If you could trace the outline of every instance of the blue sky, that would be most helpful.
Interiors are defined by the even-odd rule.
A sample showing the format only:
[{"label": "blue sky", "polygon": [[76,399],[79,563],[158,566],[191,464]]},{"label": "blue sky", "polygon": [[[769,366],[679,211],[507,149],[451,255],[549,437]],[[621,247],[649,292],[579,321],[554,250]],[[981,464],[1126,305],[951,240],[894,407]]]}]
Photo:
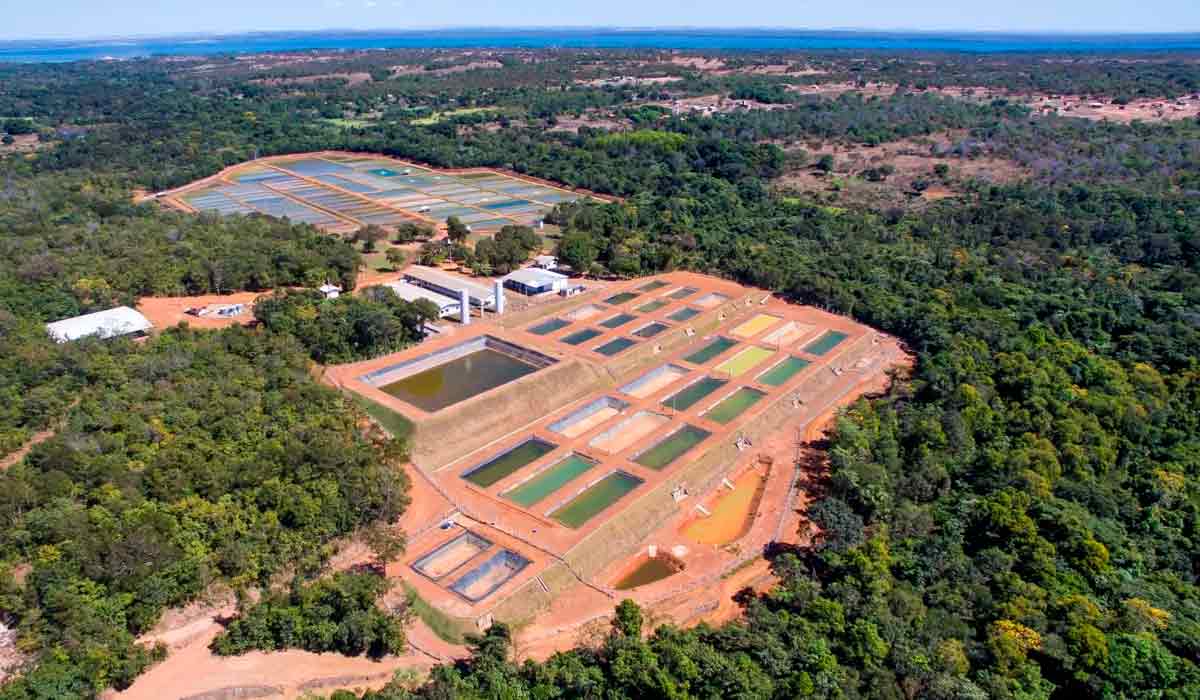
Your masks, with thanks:
[{"label": "blue sky", "polygon": [[66,38],[160,34],[342,28],[371,29],[464,26],[693,26],[714,27],[863,28],[943,30],[1171,32],[1200,31],[1200,0],[755,0],[739,2],[728,0],[590,0],[586,2],[538,0],[146,0],[59,0],[47,3],[13,1],[13,7],[3,13],[0,38]]}]

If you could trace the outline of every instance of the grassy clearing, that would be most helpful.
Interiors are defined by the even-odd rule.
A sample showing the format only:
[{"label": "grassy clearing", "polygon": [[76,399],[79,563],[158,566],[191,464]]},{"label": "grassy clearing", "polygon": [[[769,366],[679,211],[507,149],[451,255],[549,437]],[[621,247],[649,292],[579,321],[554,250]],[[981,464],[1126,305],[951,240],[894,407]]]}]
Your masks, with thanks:
[{"label": "grassy clearing", "polygon": [[354,394],[354,400],[377,422],[395,438],[410,438],[415,426],[410,420],[395,411],[375,402]]},{"label": "grassy clearing", "polygon": [[371,125],[373,122],[362,119],[326,118],[323,121],[334,126],[347,129],[354,128],[364,128]]},{"label": "grassy clearing", "polygon": [[412,120],[410,123],[414,125],[431,125],[436,124],[448,118],[458,116],[488,112],[496,112],[495,108],[487,107],[477,107],[473,108],[464,108],[440,112],[436,112],[428,116]]},{"label": "grassy clearing", "polygon": [[410,603],[413,613],[427,625],[439,638],[448,643],[455,644],[463,644],[465,635],[476,631],[469,625],[458,621],[442,612],[423,599],[412,586],[405,583],[404,588],[409,597]]}]

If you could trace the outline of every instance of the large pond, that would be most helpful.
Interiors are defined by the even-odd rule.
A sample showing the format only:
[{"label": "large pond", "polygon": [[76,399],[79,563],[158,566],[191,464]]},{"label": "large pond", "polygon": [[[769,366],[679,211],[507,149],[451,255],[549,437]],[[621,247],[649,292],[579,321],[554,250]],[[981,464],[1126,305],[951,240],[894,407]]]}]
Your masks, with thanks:
[{"label": "large pond", "polygon": [[379,387],[383,391],[428,412],[434,412],[537,371],[538,367],[489,347],[484,348]]}]

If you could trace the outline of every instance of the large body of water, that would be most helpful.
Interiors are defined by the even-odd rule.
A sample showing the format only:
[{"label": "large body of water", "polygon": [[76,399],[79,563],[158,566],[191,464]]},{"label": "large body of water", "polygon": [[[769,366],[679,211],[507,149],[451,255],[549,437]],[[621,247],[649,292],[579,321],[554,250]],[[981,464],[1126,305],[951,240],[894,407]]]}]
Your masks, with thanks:
[{"label": "large body of water", "polygon": [[595,28],[591,29],[470,29],[369,31],[276,32],[215,36],[186,36],[92,40],[60,40],[0,41],[0,62],[61,62],[83,60],[125,59],[157,55],[198,55],[293,51],[309,49],[461,48],[651,48],[707,50],[858,50],[974,52],[1131,52],[1200,51],[1200,34],[1033,34],[770,30],[634,29]]}]

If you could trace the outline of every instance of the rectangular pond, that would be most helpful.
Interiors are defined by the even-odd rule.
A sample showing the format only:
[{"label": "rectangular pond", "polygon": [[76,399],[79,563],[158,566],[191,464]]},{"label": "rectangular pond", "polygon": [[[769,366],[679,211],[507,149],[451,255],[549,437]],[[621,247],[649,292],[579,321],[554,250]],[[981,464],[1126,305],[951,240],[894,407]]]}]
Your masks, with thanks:
[{"label": "rectangular pond", "polygon": [[779,317],[768,314],[758,314],[739,325],[730,332],[733,335],[740,338],[748,338],[756,335],[781,320]]},{"label": "rectangular pond", "polygon": [[614,329],[631,321],[638,318],[634,315],[626,313],[621,313],[600,322],[599,325],[600,325],[610,329]]},{"label": "rectangular pond", "polygon": [[451,585],[450,589],[472,602],[481,600],[491,594],[524,569],[531,562],[519,554],[510,550],[502,550],[474,569],[465,574]]},{"label": "rectangular pond", "polygon": [[573,453],[564,459],[545,469],[526,481],[503,494],[507,498],[520,505],[527,507],[534,505],[593,468],[598,462]]},{"label": "rectangular pond", "polygon": [[575,437],[584,433],[596,426],[626,410],[629,406],[628,402],[606,396],[591,402],[548,426],[550,431],[569,437]]},{"label": "rectangular pond", "polygon": [[595,329],[587,328],[570,334],[562,338],[561,341],[570,345],[579,345],[601,335],[601,332]]},{"label": "rectangular pond", "polygon": [[811,364],[809,361],[795,356],[789,356],[758,376],[757,381],[762,384],[769,386],[780,386],[784,384],[795,375]]},{"label": "rectangular pond", "polygon": [[570,325],[570,321],[558,318],[553,318],[533,326],[528,329],[530,333],[541,336],[548,335],[565,327]]},{"label": "rectangular pond", "polygon": [[662,426],[669,422],[669,418],[664,415],[648,411],[640,411],[593,437],[588,443],[590,447],[612,453],[619,452],[630,447]]},{"label": "rectangular pond", "polygon": [[703,364],[711,360],[736,345],[737,342],[724,337],[719,337],[714,340],[700,349],[683,358],[686,361],[695,364]]},{"label": "rectangular pond", "polygon": [[635,457],[634,462],[655,470],[662,470],[711,435],[708,431],[688,424],[671,434]]},{"label": "rectangular pond", "polygon": [[616,338],[595,348],[595,352],[605,356],[613,356],[635,345],[636,341],[626,338]]},{"label": "rectangular pond", "polygon": [[727,380],[706,376],[663,400],[662,405],[681,411],[688,409],[726,384]]},{"label": "rectangular pond", "polygon": [[500,481],[520,469],[554,450],[557,446],[538,438],[531,438],[464,473],[461,477],[482,488],[487,488]]},{"label": "rectangular pond", "polygon": [[552,358],[489,336],[483,336],[363,375],[358,379],[426,412],[434,412],[505,384],[532,373],[555,362]]},{"label": "rectangular pond", "polygon": [[609,297],[603,300],[606,303],[612,305],[618,305],[626,303],[640,296],[640,293],[636,292],[623,292]]},{"label": "rectangular pond", "polygon": [[637,398],[646,398],[688,374],[689,370],[683,367],[671,364],[661,366],[648,372],[637,379],[621,387],[619,391]]},{"label": "rectangular pond", "polygon": [[741,351],[714,367],[717,372],[727,373],[734,378],[747,372],[773,355],[775,351],[756,346],[751,346]]},{"label": "rectangular pond", "polygon": [[695,302],[698,305],[704,308],[713,308],[729,300],[728,296],[717,292],[713,292],[702,297]]},{"label": "rectangular pond", "polygon": [[411,565],[413,569],[429,578],[436,580],[450,573],[490,547],[492,543],[484,538],[471,532],[467,531],[427,553]]},{"label": "rectangular pond", "polygon": [[668,294],[669,297],[676,300],[681,300],[698,292],[698,289],[694,287],[682,287]]},{"label": "rectangular pond", "polygon": [[578,528],[631,492],[643,483],[641,479],[622,471],[616,471],[595,482],[573,498],[552,512],[550,516],[567,527]]},{"label": "rectangular pond", "polygon": [[689,307],[684,307],[673,312],[667,316],[668,319],[679,322],[690,320],[701,313],[699,310]]},{"label": "rectangular pond", "polygon": [[730,423],[767,395],[759,390],[748,387],[741,387],[732,394],[719,402],[703,414],[705,418],[722,425]]},{"label": "rectangular pond", "polygon": [[589,304],[577,308],[565,314],[565,317],[573,321],[586,320],[606,311],[605,307],[593,304]]},{"label": "rectangular pond", "polygon": [[656,290],[668,286],[667,282],[660,280],[654,280],[637,288],[638,291],[647,292]]},{"label": "rectangular pond", "polygon": [[787,346],[798,341],[812,329],[812,326],[798,323],[794,321],[789,321],[763,337],[762,342],[773,345]]},{"label": "rectangular pond", "polygon": [[652,322],[633,331],[632,334],[638,337],[645,338],[651,338],[669,329],[668,325],[658,322]]},{"label": "rectangular pond", "polygon": [[818,339],[803,348],[804,351],[817,356],[823,356],[845,340],[849,335],[838,331],[828,331]]},{"label": "rectangular pond", "polygon": [[660,309],[668,305],[669,301],[659,299],[658,300],[654,300],[640,306],[636,307],[636,311],[643,313],[651,313]]}]

